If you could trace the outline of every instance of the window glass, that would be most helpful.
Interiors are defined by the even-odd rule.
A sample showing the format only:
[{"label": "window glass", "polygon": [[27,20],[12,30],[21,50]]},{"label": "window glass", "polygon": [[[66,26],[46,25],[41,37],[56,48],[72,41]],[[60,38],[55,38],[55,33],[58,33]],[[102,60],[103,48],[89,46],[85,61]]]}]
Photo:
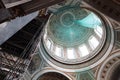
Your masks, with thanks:
[{"label": "window glass", "polygon": [[55,50],[55,55],[59,56],[57,57],[62,57],[61,51],[62,52],[60,47],[57,47],[56,45]]},{"label": "window glass", "polygon": [[68,59],[75,59],[75,53],[74,49],[67,49],[67,55]]},{"label": "window glass", "polygon": [[79,47],[80,53],[81,56],[84,57],[88,55],[89,53],[88,49],[87,49],[86,45],[81,46]]},{"label": "window glass", "polygon": [[93,50],[99,45],[99,41],[97,39],[97,37],[96,39],[93,35],[89,40],[89,43],[91,47]]},{"label": "window glass", "polygon": [[101,38],[103,33],[103,31],[101,27],[99,26],[98,25],[95,29],[95,33]]},{"label": "window glass", "polygon": [[46,44],[47,48],[50,49],[52,43],[51,42],[49,39],[47,39]]}]

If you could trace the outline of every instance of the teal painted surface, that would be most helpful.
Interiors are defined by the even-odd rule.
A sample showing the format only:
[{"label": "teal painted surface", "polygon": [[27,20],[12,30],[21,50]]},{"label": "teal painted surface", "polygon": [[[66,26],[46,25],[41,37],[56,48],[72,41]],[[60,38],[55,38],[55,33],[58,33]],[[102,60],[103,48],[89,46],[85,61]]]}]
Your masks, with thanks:
[{"label": "teal painted surface", "polygon": [[96,28],[96,27],[101,25],[101,21],[100,20],[94,13],[90,13],[88,16],[83,19],[79,20],[75,20],[75,23],[80,25],[81,26],[87,27],[90,28]]},{"label": "teal painted surface", "polygon": [[59,9],[58,12],[57,12],[52,16],[51,16],[49,24],[48,31],[49,34],[48,34],[54,43],[67,47],[71,47],[76,46],[82,44],[87,41],[88,41],[89,37],[93,34],[94,34],[94,29],[96,25],[101,25],[101,22],[99,18],[93,13],[92,12],[85,9],[83,9],[79,7],[64,7],[66,8]]},{"label": "teal painted surface", "polygon": [[76,80],[95,80],[94,74],[92,70],[88,70],[90,71],[77,72],[76,75]]}]

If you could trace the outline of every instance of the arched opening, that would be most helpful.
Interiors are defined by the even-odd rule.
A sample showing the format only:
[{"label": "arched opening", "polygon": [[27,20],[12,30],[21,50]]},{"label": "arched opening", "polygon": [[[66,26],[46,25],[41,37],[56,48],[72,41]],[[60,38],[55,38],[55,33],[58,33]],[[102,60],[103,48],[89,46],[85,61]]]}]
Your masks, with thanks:
[{"label": "arched opening", "polygon": [[49,72],[45,73],[38,78],[37,80],[69,80],[67,77],[62,74],[55,72]]},{"label": "arched opening", "polygon": [[120,80],[120,63],[114,70],[112,73],[110,80]]}]

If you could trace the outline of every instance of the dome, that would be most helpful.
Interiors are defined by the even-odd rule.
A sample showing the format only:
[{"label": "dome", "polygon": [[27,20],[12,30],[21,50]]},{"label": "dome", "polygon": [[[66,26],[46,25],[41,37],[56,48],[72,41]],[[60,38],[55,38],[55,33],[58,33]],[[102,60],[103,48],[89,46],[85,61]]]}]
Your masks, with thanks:
[{"label": "dome", "polygon": [[56,59],[57,60],[64,63],[72,63],[70,64],[82,62],[87,60],[95,56],[100,50],[102,45],[104,44],[106,33],[103,22],[102,21],[100,17],[98,16],[93,12],[87,9],[78,7],[64,7],[60,9],[56,12],[57,13],[52,14],[46,26],[43,40],[44,42],[44,46],[49,55]]}]

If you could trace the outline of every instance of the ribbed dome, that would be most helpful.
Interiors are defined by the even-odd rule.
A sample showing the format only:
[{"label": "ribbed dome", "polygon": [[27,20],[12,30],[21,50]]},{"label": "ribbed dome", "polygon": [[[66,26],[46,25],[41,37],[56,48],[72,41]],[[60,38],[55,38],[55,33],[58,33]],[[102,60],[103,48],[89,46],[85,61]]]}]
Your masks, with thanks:
[{"label": "ribbed dome", "polygon": [[[69,9],[65,10],[58,10],[58,12],[54,15],[51,16],[48,29],[47,28],[49,36],[53,42],[54,42],[59,45],[66,47],[71,47],[76,46],[82,44],[87,41],[88,41],[89,37],[95,33],[94,30],[94,26],[95,28],[97,24],[98,26],[100,22],[101,23],[99,19],[98,21],[98,17],[89,11],[85,9],[82,9],[78,7],[70,7]],[[94,20],[96,19],[97,21]]]},{"label": "ribbed dome", "polygon": [[44,46],[47,51],[51,56],[57,60],[62,62],[64,63],[68,63],[72,64],[82,62],[91,58],[95,56],[95,54],[97,54],[103,45],[106,37],[106,33],[103,22],[102,21],[100,17],[99,17],[93,12],[87,9],[78,7],[62,7],[64,8],[60,8],[56,13],[52,14],[45,28],[44,39],[43,37],[44,45]]}]

